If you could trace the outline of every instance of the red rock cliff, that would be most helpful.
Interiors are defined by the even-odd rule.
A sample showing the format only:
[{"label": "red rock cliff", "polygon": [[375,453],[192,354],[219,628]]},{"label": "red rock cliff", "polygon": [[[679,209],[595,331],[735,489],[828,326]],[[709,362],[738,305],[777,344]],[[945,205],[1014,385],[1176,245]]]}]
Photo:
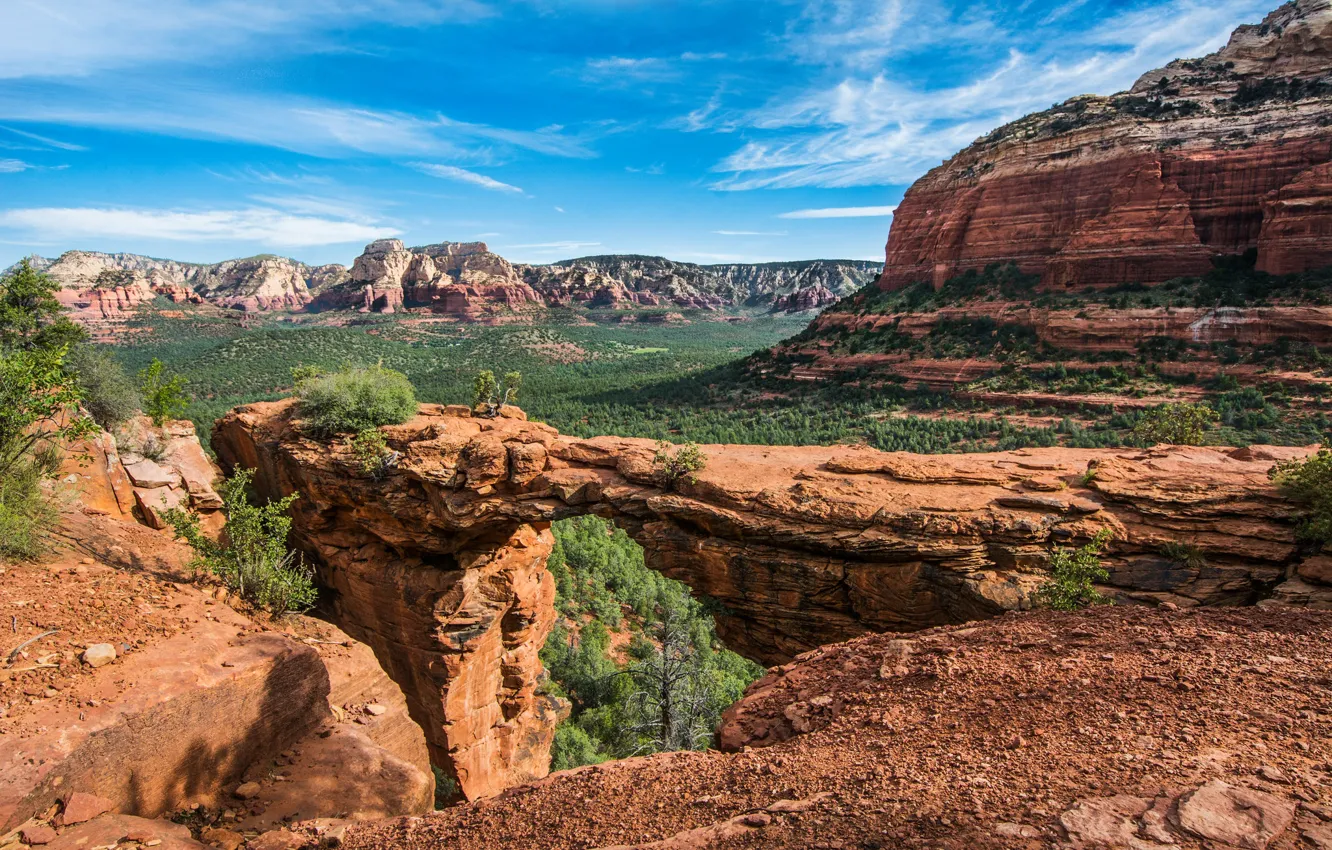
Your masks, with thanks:
[{"label": "red rock cliff", "polygon": [[1296,0],[1271,13],[1261,26],[1240,26],[1224,49],[1200,60],[1178,61],[1143,76],[1130,91],[1110,97],[1082,96],[999,128],[915,182],[898,207],[887,246],[882,288],[893,289],[924,279],[939,285],[948,277],[995,262],[1014,262],[1050,287],[1103,286],[1127,282],[1155,283],[1208,270],[1210,256],[1257,249],[1260,269],[1280,274],[1332,263],[1327,234],[1332,233],[1332,187],[1326,165],[1332,158],[1332,83],[1332,1]]}]

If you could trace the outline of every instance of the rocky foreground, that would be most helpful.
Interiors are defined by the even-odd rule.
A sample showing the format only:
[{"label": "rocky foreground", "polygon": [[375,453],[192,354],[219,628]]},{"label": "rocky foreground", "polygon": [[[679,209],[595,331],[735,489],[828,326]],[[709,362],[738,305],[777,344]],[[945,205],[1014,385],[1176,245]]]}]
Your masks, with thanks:
[{"label": "rocky foreground", "polygon": [[903,631],[979,619],[1030,607],[1055,545],[1078,546],[1105,528],[1111,535],[1106,592],[1124,602],[1176,606],[1274,604],[1332,606],[1332,556],[1295,542],[1297,508],[1278,495],[1266,475],[1276,460],[1304,455],[1309,449],[1163,447],[1152,450],[1028,450],[990,454],[925,456],[848,447],[704,446],[707,464],[694,481],[663,482],[650,441],[607,437],[572,440],[508,407],[499,419],[475,418],[467,408],[424,405],[413,421],[381,429],[397,454],[396,467],[380,480],[362,473],[343,442],[319,442],[302,435],[291,401],[240,407],[218,423],[212,444],[225,468],[257,468],[256,484],[271,497],[298,491],[292,539],[316,559],[322,584],[335,590],[337,625],[372,647],[426,733],[435,763],[457,779],[463,795],[477,799],[545,774],[558,705],[540,693],[539,650],[554,620],[552,580],[544,568],[553,520],[590,513],[612,519],[645,548],[647,564],[721,604],[717,632],[730,648],[765,663],[783,663],[805,651],[873,631]]},{"label": "rocky foreground", "polygon": [[1221,848],[1328,848],[1332,839],[1332,613],[1258,609],[1173,611],[1114,606],[1077,615],[1015,614],[976,624],[901,635],[873,635],[815,651],[769,673],[729,713],[721,731],[722,752],[667,754],[563,772],[490,799],[424,816],[353,828],[344,837],[349,850],[392,848],[819,848]]},{"label": "rocky foreground", "polygon": [[0,847],[88,850],[93,847],[235,848],[246,842],[256,850],[289,850],[283,827],[295,819],[324,824],[427,812],[433,805],[434,780],[422,731],[409,717],[401,690],[381,671],[370,649],[327,623],[301,615],[274,622],[233,595],[194,574],[188,549],[155,529],[162,507],[188,504],[205,514],[205,525],[217,528],[214,472],[187,422],[169,423],[159,430],[139,420],[122,440],[136,449],[157,442],[156,461],[117,446],[108,434],[72,450],[62,473],[61,551],[46,562],[0,565],[0,618],[7,636],[0,660]]}]

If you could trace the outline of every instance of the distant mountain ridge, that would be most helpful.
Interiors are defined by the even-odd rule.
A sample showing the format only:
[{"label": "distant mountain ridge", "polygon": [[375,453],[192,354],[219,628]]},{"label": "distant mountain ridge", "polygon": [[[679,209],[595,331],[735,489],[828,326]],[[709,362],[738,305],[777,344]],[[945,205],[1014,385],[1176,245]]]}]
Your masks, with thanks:
[{"label": "distant mountain ridge", "polygon": [[702,265],[643,255],[604,255],[567,260],[549,265],[513,264],[481,242],[446,242],[408,248],[398,239],[371,242],[349,268],[338,264],[314,266],[270,253],[215,263],[193,263],[126,253],[68,251],[54,259],[32,255],[30,262],[62,283],[62,301],[89,326],[122,323],[135,309],[161,295],[176,303],[204,303],[245,312],[344,310],[371,312],[423,311],[478,321],[510,320],[553,306],[625,309],[640,307],[672,307],[708,310],[742,306],[790,312],[817,309],[863,287],[877,276],[880,264],[868,261],[824,260]]}]

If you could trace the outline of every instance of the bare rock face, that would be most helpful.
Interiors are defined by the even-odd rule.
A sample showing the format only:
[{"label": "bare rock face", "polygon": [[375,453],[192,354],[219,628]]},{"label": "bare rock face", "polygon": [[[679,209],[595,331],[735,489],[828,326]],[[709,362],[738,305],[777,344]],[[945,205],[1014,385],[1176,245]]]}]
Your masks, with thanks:
[{"label": "bare rock face", "polygon": [[325,289],[314,305],[319,309],[355,308],[365,312],[391,313],[408,308],[475,321],[502,319],[544,306],[542,298],[527,285],[508,261],[489,251],[485,243],[441,243],[408,249],[398,239],[384,239],[369,244],[354,263],[347,279]]},{"label": "bare rock face", "polygon": [[[588,512],[612,518],[645,547],[648,565],[721,602],[718,633],[736,651],[767,663],[780,663],[814,647],[872,631],[912,630],[1030,607],[1053,545],[1077,545],[1105,527],[1113,534],[1108,591],[1126,599],[1183,606],[1253,604],[1301,563],[1290,508],[1266,478],[1274,459],[1308,451],[1274,448],[1231,454],[1221,449],[1179,447],[1145,451],[1045,449],[934,457],[842,447],[709,446],[697,481],[666,488],[653,466],[651,441],[609,437],[575,440],[522,418],[476,419],[465,409],[426,405],[411,422],[382,430],[401,458],[395,472],[380,482],[361,475],[346,448],[303,438],[289,402],[246,405],[219,421],[212,442],[224,467],[256,468],[256,483],[271,496],[301,492],[294,509],[296,541],[319,560],[321,582],[337,591],[338,625],[373,648],[386,671],[403,689],[413,716],[425,728],[435,762],[456,776],[467,797],[483,796],[546,771],[551,724],[560,707],[536,692],[542,669],[536,654],[553,622],[551,579],[544,569],[551,521]],[[1196,547],[1203,557],[1185,564],[1162,554],[1180,541]]]},{"label": "bare rock face", "polygon": [[1332,5],[1325,0],[1296,0],[1271,13],[1261,26],[1239,27],[1225,48],[1202,59],[1178,61],[1143,76],[1130,91],[1109,97],[1083,96],[998,128],[923,177],[910,188],[896,211],[880,285],[891,290],[925,279],[938,285],[951,276],[996,262],[1015,262],[1027,273],[1040,274],[1046,287],[1103,286],[1129,282],[1154,283],[1207,271],[1211,255],[1257,250],[1260,270],[1294,272],[1329,264],[1326,234],[1332,226],[1327,164],[1332,158],[1332,132],[1324,119],[1332,105],[1332,89],[1325,81],[1332,64]]},{"label": "bare rock face", "polygon": [[31,262],[63,285],[58,297],[71,312],[74,319],[89,328],[96,337],[109,339],[139,309],[161,295],[174,303],[211,304],[222,308],[246,311],[301,311],[323,290],[343,284],[347,278],[347,269],[338,265],[311,267],[289,258],[265,255],[210,264],[187,263],[132,254],[68,251],[55,260],[33,257]]}]

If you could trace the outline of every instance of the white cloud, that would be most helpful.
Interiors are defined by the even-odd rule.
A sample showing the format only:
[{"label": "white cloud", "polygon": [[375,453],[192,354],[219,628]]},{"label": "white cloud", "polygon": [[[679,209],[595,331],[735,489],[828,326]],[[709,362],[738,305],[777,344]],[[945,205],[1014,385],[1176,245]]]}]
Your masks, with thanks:
[{"label": "white cloud", "polygon": [[273,209],[255,208],[232,210],[193,211],[152,209],[84,208],[23,208],[0,211],[0,226],[31,234],[38,238],[57,239],[64,242],[95,238],[133,238],[178,241],[233,241],[280,247],[296,247],[372,241],[376,238],[397,235],[398,231],[362,221],[339,220],[292,214]]},{"label": "white cloud", "polygon": [[559,213],[563,214],[567,211],[565,209],[559,206],[554,206],[554,210]]},{"label": "white cloud", "polygon": [[6,158],[0,160],[0,173],[16,173],[35,168],[36,166],[18,159]]},{"label": "white cloud", "polygon": [[892,216],[895,210],[895,206],[866,206],[860,207],[822,208],[797,210],[780,214],[776,217],[783,219],[820,219],[843,218],[884,217]]},{"label": "white cloud", "polygon": [[506,248],[513,249],[533,250],[542,253],[568,253],[578,251],[584,248],[601,246],[602,242],[564,241],[557,241],[553,242],[511,245]]},{"label": "white cloud", "polygon": [[596,156],[581,139],[556,126],[527,131],[453,120],[443,115],[381,111],[301,97],[240,95],[182,85],[166,90],[129,85],[98,88],[99,82],[91,87],[30,83],[0,87],[0,119],[61,124],[154,133],[189,138],[220,139],[261,145],[319,156],[345,157],[365,154],[387,156],[437,156],[474,163],[492,158],[495,150],[524,149],[553,156],[587,158]]},{"label": "white cloud", "polygon": [[0,129],[33,142],[39,143],[43,148],[29,148],[33,149],[52,148],[71,151],[85,151],[89,149],[84,146],[66,142],[26,131],[0,125]]},{"label": "white cloud", "polygon": [[419,26],[473,20],[495,14],[491,8],[478,0],[302,0],[298,2],[269,2],[262,0],[9,0],[0,4],[0,78],[84,76],[111,69],[165,62],[195,62],[262,50],[278,42],[285,53],[321,50],[327,34],[364,21],[383,26]]},{"label": "white cloud", "polygon": [[715,230],[711,232],[716,235],[731,236],[762,237],[775,237],[788,235],[788,231],[753,231],[731,230]]},{"label": "white cloud", "polygon": [[412,167],[431,176],[477,186],[492,191],[510,192],[520,194],[524,191],[519,187],[504,183],[484,175],[454,166],[420,162],[407,163]]},{"label": "white cloud", "polygon": [[604,83],[614,83],[622,86],[639,84],[647,82],[661,82],[675,80],[680,77],[680,70],[669,60],[657,57],[648,57],[636,58],[614,56],[586,60],[583,78]]},{"label": "white cloud", "polygon": [[[750,141],[713,167],[726,175],[713,185],[725,191],[810,186],[837,187],[904,184],[997,126],[1075,95],[1093,92],[1107,94],[1129,87],[1140,74],[1176,58],[1202,55],[1220,46],[1237,23],[1257,18],[1269,0],[1172,0],[1165,4],[1111,15],[1087,32],[1064,32],[1054,28],[1003,36],[990,24],[982,6],[972,10],[969,34],[945,30],[959,51],[992,44],[980,54],[1000,52],[1002,60],[975,63],[981,72],[940,88],[905,82],[902,74],[877,66],[892,50],[877,50],[878,36],[856,48],[855,14],[869,0],[831,0],[809,3],[805,18],[852,41],[836,43],[853,52],[840,64],[854,67],[837,81],[777,99],[745,115],[723,114],[711,104],[684,121],[726,131],[738,125],[751,128]],[[950,14],[942,4],[878,2],[865,32],[896,32],[910,19],[915,33],[926,5]],[[837,65],[831,54],[822,60]]]}]

